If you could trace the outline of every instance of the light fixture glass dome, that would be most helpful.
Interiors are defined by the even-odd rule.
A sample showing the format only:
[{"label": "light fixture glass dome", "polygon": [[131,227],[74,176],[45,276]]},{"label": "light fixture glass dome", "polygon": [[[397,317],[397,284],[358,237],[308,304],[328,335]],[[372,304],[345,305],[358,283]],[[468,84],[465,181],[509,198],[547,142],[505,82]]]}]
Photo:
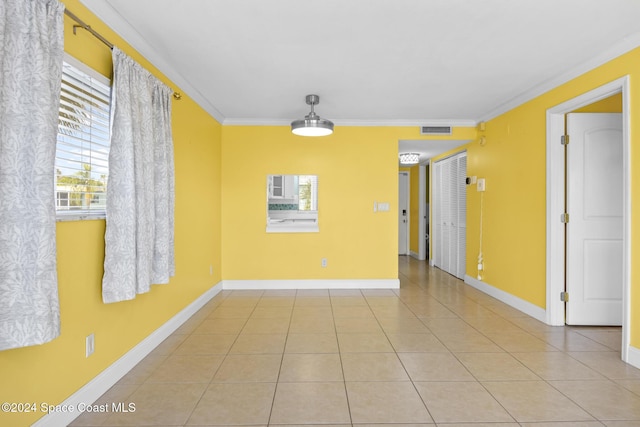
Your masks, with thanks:
[{"label": "light fixture glass dome", "polygon": [[419,163],[419,159],[420,155],[419,153],[409,152],[411,153],[401,153],[399,154],[400,162],[401,164],[408,165],[414,165]]},{"label": "light fixture glass dome", "polygon": [[291,129],[292,133],[302,136],[325,136],[333,133],[334,124],[330,121],[319,117],[314,111],[314,105],[319,104],[319,96],[315,95],[306,95],[306,103],[311,106],[311,112],[302,119],[296,120],[291,123]]}]

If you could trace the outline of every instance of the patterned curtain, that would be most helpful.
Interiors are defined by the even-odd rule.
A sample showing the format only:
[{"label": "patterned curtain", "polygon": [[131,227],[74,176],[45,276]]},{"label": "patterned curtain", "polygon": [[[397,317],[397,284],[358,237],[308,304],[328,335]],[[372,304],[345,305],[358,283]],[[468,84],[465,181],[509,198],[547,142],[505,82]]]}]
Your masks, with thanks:
[{"label": "patterned curtain", "polygon": [[63,55],[63,20],[64,6],[56,0],[0,0],[0,350],[41,344],[56,338],[60,332],[60,321],[56,265],[54,170]]},{"label": "patterned curtain", "polygon": [[131,58],[114,46],[113,53],[112,130],[107,191],[107,209],[103,287],[103,302],[108,303],[133,299],[138,294],[149,292],[151,284],[166,284],[175,273],[174,260],[174,182],[173,147],[171,128],[171,90]]}]

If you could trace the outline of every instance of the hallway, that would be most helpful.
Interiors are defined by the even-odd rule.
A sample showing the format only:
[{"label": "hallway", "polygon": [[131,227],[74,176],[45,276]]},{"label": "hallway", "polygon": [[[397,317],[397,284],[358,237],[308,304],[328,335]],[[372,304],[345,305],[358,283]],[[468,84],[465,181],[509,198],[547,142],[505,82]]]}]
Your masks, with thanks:
[{"label": "hallway", "polygon": [[403,256],[399,258],[400,290],[222,291],[98,400],[95,404],[134,403],[135,413],[84,413],[71,426],[157,426],[419,424],[423,425],[470,426],[640,426],[640,371],[620,361],[620,328],[550,327],[468,286],[456,278],[412,258]]}]

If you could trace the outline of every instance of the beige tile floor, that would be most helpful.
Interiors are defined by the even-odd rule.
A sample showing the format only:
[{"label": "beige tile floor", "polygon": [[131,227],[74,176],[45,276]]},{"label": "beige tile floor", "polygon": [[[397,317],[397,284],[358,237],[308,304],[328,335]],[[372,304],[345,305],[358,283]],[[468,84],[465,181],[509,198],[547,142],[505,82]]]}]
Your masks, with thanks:
[{"label": "beige tile floor", "polygon": [[640,371],[620,361],[620,328],[588,327],[549,327],[468,286],[449,275],[409,257],[399,257],[401,288],[394,290],[225,291],[214,298],[96,402],[134,402],[137,409],[132,413],[84,414],[73,422],[73,426],[129,426],[326,425],[337,426],[382,424],[468,426],[580,426],[640,426]]}]

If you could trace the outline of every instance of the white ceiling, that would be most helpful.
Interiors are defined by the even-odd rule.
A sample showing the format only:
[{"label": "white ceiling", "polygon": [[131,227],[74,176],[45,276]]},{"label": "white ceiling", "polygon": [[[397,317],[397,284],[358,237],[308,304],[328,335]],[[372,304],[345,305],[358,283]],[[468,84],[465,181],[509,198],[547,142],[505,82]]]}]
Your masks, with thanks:
[{"label": "white ceiling", "polygon": [[311,93],[321,96],[316,113],[335,122],[337,132],[340,125],[414,125],[435,124],[470,125],[494,117],[526,100],[640,44],[640,0],[180,0],[80,0],[97,15],[219,121],[225,124],[287,124],[309,113],[304,96]]}]

